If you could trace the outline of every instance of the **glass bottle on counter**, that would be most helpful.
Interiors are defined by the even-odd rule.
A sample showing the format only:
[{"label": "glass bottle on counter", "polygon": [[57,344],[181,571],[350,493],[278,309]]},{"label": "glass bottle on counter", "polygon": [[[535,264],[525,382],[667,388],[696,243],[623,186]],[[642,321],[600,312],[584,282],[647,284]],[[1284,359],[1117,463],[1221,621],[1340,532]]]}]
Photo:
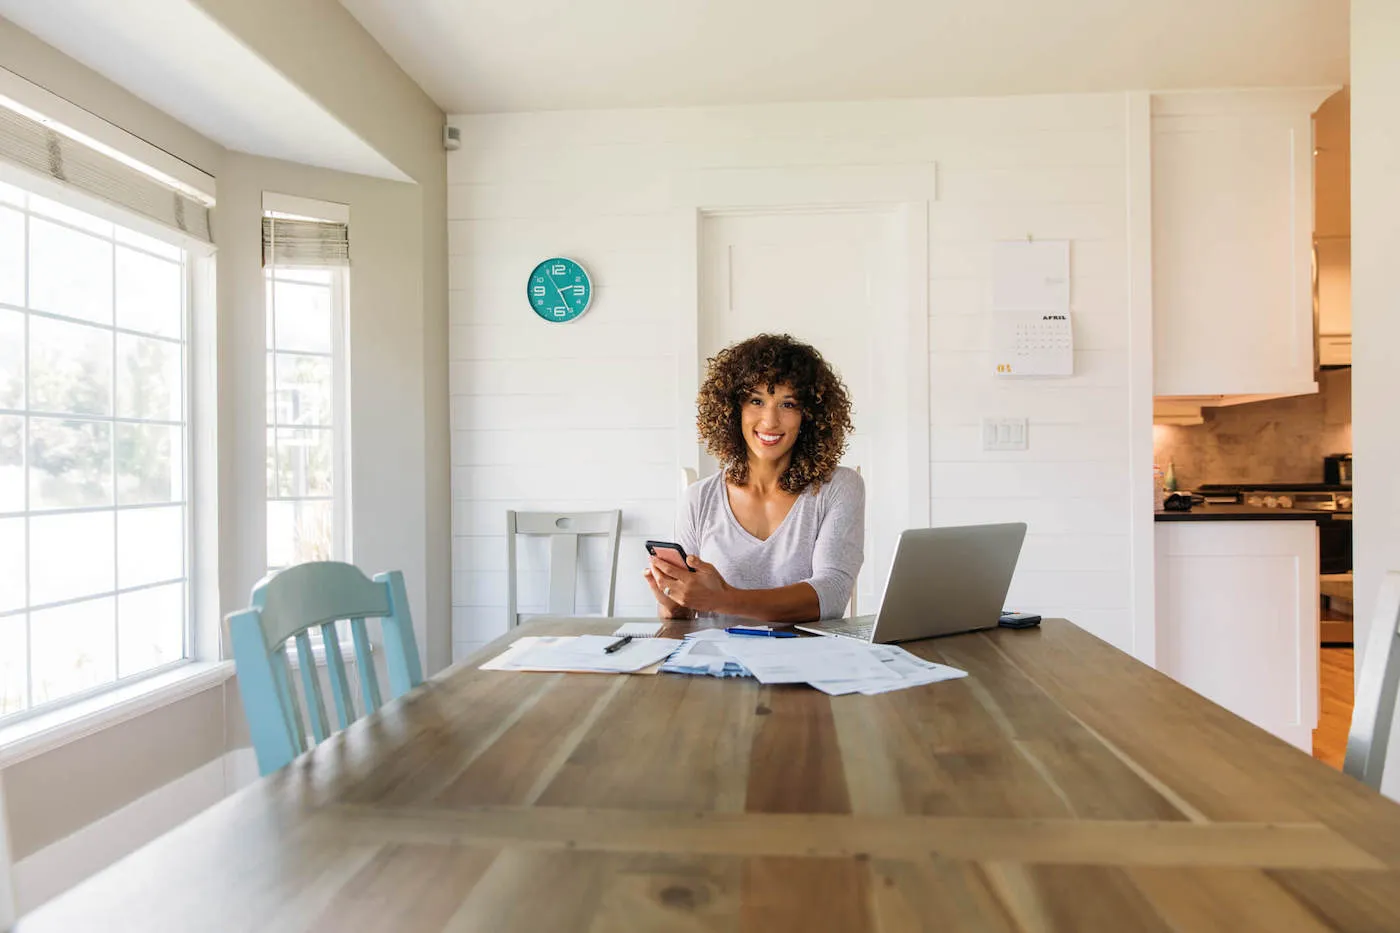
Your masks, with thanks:
[{"label": "glass bottle on counter", "polygon": [[1164,488],[1167,493],[1178,491],[1178,483],[1175,470],[1174,459],[1170,459],[1168,464],[1164,479]]}]

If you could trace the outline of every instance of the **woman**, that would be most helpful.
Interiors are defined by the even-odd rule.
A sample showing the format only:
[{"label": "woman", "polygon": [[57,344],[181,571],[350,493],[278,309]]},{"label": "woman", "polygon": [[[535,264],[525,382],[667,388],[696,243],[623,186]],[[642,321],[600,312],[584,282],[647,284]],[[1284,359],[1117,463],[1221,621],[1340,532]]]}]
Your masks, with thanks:
[{"label": "woman", "polygon": [[693,573],[653,556],[645,573],[664,619],[693,618],[696,613],[735,615],[777,623],[841,617],[863,559],[865,489],[858,473],[838,465],[852,427],[850,397],[838,376],[815,349],[788,336],[763,334],[728,347],[709,360],[707,376],[698,396],[698,425],[701,438],[723,469],[686,489],[677,522],[677,540],[686,550]]}]

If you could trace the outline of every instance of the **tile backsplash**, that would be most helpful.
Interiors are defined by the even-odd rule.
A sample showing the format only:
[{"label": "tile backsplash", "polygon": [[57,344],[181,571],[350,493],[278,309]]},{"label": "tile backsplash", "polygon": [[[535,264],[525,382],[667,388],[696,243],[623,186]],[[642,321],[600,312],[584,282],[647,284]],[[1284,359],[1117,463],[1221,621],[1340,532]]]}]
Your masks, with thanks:
[{"label": "tile backsplash", "polygon": [[1154,426],[1154,460],[1163,470],[1173,460],[1179,488],[1191,489],[1202,484],[1323,482],[1323,457],[1332,453],[1351,453],[1351,370],[1347,368],[1320,372],[1319,393],[1204,410],[1204,424],[1191,426]]}]

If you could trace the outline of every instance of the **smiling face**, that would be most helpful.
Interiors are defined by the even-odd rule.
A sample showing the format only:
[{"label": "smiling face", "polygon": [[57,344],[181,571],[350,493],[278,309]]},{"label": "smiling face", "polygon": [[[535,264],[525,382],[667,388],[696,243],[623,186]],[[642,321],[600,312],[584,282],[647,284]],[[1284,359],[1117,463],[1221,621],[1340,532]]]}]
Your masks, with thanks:
[{"label": "smiling face", "polygon": [[797,440],[802,420],[802,413],[793,388],[785,383],[771,387],[761,386],[754,387],[743,401],[741,409],[741,422],[744,439],[748,447],[750,461],[782,462],[789,458]]}]

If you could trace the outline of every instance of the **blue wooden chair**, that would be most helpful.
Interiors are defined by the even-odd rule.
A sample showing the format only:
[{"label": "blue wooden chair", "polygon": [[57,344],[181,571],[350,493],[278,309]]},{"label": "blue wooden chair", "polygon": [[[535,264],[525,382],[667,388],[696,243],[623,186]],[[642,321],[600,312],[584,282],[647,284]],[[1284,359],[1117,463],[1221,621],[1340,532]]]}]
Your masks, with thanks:
[{"label": "blue wooden chair", "polygon": [[241,694],[261,775],[273,773],[308,749],[302,712],[292,684],[286,653],[288,639],[295,642],[313,746],[325,740],[331,733],[308,632],[319,625],[325,647],[326,668],[340,729],[346,728],[357,717],[335,627],[336,620],[349,619],[364,713],[379,709],[381,697],[364,619],[382,618],[383,645],[391,699],[402,695],[423,681],[402,572],[392,570],[369,579],[355,566],[338,562],[313,562],[294,566],[263,578],[252,591],[250,608],[230,615],[227,620]]}]

